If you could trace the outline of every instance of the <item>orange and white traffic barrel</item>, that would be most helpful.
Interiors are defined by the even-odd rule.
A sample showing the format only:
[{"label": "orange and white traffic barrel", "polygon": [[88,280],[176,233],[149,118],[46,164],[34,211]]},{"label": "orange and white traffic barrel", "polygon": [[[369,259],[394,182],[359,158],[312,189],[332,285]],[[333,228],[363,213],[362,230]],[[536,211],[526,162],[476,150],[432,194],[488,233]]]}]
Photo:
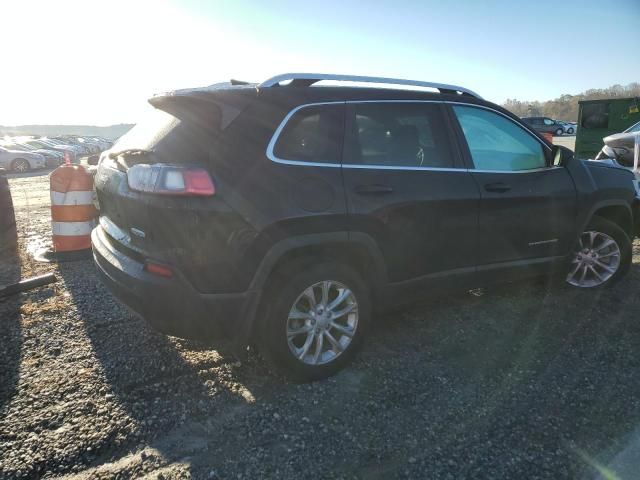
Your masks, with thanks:
[{"label": "orange and white traffic barrel", "polygon": [[97,211],[93,202],[93,179],[83,166],[66,164],[59,167],[50,174],[51,209],[52,217],[53,247],[54,252],[68,252],[89,249],[91,245],[90,234],[96,223]]}]

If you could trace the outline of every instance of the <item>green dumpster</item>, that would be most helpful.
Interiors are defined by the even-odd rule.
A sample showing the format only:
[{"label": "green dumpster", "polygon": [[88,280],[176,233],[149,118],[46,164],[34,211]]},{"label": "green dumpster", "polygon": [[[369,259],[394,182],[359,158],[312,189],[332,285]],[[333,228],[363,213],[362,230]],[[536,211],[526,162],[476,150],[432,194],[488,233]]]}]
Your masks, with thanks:
[{"label": "green dumpster", "polygon": [[640,98],[620,98],[597,100],[579,101],[578,127],[575,144],[575,153],[577,158],[594,158],[603,146],[603,137],[623,131],[640,120]]}]

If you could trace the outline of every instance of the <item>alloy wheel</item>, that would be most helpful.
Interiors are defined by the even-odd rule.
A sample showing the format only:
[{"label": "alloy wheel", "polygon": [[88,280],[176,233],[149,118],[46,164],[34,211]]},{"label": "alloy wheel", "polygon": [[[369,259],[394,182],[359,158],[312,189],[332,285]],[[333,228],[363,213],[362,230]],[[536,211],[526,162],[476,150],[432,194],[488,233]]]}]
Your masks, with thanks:
[{"label": "alloy wheel", "polygon": [[354,293],[346,286],[338,281],[326,280],[314,284],[305,289],[297,298],[289,311],[286,328],[287,342],[291,353],[300,361],[309,365],[320,365],[330,363],[340,356],[350,346],[358,326],[358,304]]},{"label": "alloy wheel", "polygon": [[566,281],[570,284],[577,287],[587,288],[600,286],[609,280],[617,271],[620,265],[621,253],[620,248],[615,240],[610,236],[604,233],[596,231],[586,231],[581,236],[579,240],[578,249],[574,255]]},{"label": "alloy wheel", "polygon": [[16,172],[20,173],[24,173],[28,171],[30,167],[29,163],[25,160],[21,159],[14,161],[13,170]]}]

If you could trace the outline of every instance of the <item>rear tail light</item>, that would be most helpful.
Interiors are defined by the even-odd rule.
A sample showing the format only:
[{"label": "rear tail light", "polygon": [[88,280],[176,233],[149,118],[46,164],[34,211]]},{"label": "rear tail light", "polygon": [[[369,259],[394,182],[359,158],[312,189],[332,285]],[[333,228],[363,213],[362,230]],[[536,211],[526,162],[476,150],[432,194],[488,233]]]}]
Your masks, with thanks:
[{"label": "rear tail light", "polygon": [[127,174],[129,187],[133,190],[154,194],[184,196],[213,196],[215,192],[214,184],[208,172],[201,168],[193,168],[169,165],[155,164],[157,165],[139,164],[128,169]]}]

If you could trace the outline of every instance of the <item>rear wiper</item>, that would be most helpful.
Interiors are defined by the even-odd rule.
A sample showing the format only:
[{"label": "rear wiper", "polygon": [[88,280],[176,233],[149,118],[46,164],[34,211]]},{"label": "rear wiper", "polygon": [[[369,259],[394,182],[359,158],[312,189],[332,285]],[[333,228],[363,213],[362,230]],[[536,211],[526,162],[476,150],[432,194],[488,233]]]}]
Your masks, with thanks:
[{"label": "rear wiper", "polygon": [[111,151],[107,154],[109,158],[114,159],[119,156],[125,156],[148,155],[153,153],[152,150],[133,148],[126,149],[119,151]]},{"label": "rear wiper", "polygon": [[112,161],[114,161],[118,170],[126,172],[131,167],[130,163],[137,164],[138,159],[152,155],[154,152],[151,150],[135,148],[131,148],[118,151],[111,151],[107,154],[107,158]]}]

